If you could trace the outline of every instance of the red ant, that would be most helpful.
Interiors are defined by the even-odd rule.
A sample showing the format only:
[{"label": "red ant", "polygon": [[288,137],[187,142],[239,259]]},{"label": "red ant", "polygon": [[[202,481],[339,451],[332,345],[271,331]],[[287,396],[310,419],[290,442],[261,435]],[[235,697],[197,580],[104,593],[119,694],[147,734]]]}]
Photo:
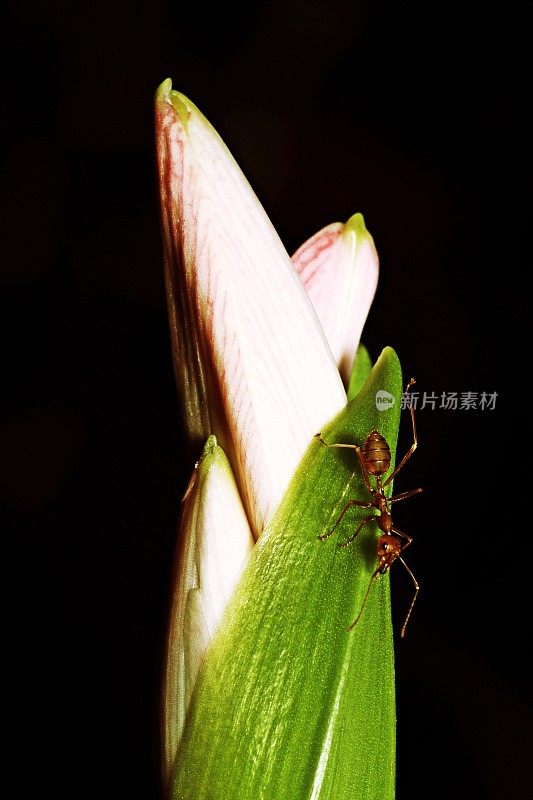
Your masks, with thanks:
[{"label": "red ant", "polygon": [[[388,572],[391,566],[397,559],[402,563],[412,579],[415,587],[415,593],[401,630],[402,639],[419,591],[419,586],[412,572],[402,557],[402,553],[413,541],[412,537],[396,528],[393,524],[390,507],[392,503],[406,499],[421,492],[421,487],[387,498],[384,491],[404,466],[418,446],[414,410],[410,402],[410,409],[413,432],[413,443],[399,464],[383,482],[382,478],[390,467],[391,456],[389,446],[385,438],[376,429],[369,433],[364,442],[362,448],[357,445],[340,443],[328,444],[317,434],[320,441],[327,447],[349,448],[355,449],[367,489],[372,496],[369,502],[353,499],[348,502],[330,531],[318,537],[321,542],[332,536],[348,509],[355,506],[366,509],[376,507],[379,513],[365,517],[348,540],[338,545],[345,548],[354,541],[364,526],[375,521],[382,533],[377,540],[377,552],[378,564],[372,576],[358,615],[347,630],[352,630],[360,620],[375,579]],[[370,474],[375,477],[376,487],[372,487],[369,478]],[[406,387],[406,394],[415,381],[412,377]]]}]

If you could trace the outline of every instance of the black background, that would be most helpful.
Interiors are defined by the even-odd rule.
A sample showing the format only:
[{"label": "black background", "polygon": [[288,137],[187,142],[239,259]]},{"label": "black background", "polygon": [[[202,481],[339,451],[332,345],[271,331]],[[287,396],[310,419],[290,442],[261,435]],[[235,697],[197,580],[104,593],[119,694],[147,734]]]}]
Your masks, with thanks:
[{"label": "black background", "polygon": [[[474,17],[464,3],[249,2],[246,7],[159,2],[138,4],[114,1],[103,4],[20,4],[9,11],[3,40],[8,59],[4,97],[3,249],[4,353],[2,511],[19,549],[20,574],[8,606],[20,642],[9,652],[24,681],[18,696],[22,731],[13,741],[23,758],[19,796],[33,795],[37,785],[68,797],[158,798],[156,698],[168,579],[181,491],[191,465],[184,463],[166,317],[154,158],[152,103],[155,87],[167,76],[200,107],[224,138],[256,190],[290,252],[322,226],[362,210],[381,257],[380,285],[362,338],[375,358],[387,343],[396,348],[406,374],[415,374],[420,392],[498,392],[495,410],[423,410],[418,415],[420,448],[396,485],[403,490],[421,484],[426,492],[397,511],[398,524],[416,538],[409,561],[423,588],[405,641],[397,641],[398,747],[397,798],[524,798],[531,784],[530,621],[527,513],[521,487],[529,488],[525,341],[528,333],[526,225],[529,219],[526,161],[531,136],[524,121],[528,98],[526,22],[511,3]],[[393,575],[393,610],[397,633],[412,592],[408,576],[398,568]],[[409,446],[408,418],[401,431],[401,447]]]}]

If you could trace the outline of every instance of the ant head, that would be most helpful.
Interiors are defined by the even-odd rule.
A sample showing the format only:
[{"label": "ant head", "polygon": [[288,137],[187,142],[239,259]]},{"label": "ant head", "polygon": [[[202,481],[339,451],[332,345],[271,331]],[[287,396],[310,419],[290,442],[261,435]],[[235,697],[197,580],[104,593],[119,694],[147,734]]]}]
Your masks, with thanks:
[{"label": "ant head", "polygon": [[392,564],[399,556],[402,550],[402,546],[397,537],[391,534],[385,534],[380,536],[377,542],[377,546],[378,566],[376,571],[381,574],[383,574],[387,572]]}]

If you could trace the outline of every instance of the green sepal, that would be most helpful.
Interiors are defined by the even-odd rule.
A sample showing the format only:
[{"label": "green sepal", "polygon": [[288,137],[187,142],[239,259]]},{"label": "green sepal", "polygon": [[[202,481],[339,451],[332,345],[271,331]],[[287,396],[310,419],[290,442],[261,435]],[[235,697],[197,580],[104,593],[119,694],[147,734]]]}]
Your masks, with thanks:
[{"label": "green sepal", "polygon": [[[194,693],[173,772],[171,798],[185,800],[390,800],[394,797],[395,739],[394,663],[388,574],[375,581],[360,622],[350,633],[347,629],[357,615],[376,565],[376,524],[369,524],[348,548],[339,548],[369,511],[351,508],[333,536],[322,542],[317,537],[331,529],[349,498],[370,499],[353,449],[326,448],[316,436],[311,442],[274,517],[257,544],[230,603],[207,656]],[[326,442],[361,444],[371,430],[378,429],[390,445],[393,467],[400,416],[402,385],[401,368],[394,350],[386,347],[360,392],[321,433]],[[385,389],[396,401],[383,412],[376,409],[376,391]]]}]

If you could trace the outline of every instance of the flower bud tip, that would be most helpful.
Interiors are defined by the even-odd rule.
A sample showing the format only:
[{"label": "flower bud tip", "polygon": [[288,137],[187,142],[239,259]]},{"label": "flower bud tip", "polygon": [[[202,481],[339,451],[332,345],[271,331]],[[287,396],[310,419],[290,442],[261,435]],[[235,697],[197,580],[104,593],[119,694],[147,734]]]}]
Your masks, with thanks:
[{"label": "flower bud tip", "polygon": [[366,227],[363,215],[358,211],[357,213],[353,214],[342,227],[341,234],[354,233],[358,237],[367,236],[371,237],[371,236]]},{"label": "flower bud tip", "polygon": [[167,102],[171,93],[172,89],[172,78],[166,78],[158,87],[156,91],[155,96],[156,102]]}]

